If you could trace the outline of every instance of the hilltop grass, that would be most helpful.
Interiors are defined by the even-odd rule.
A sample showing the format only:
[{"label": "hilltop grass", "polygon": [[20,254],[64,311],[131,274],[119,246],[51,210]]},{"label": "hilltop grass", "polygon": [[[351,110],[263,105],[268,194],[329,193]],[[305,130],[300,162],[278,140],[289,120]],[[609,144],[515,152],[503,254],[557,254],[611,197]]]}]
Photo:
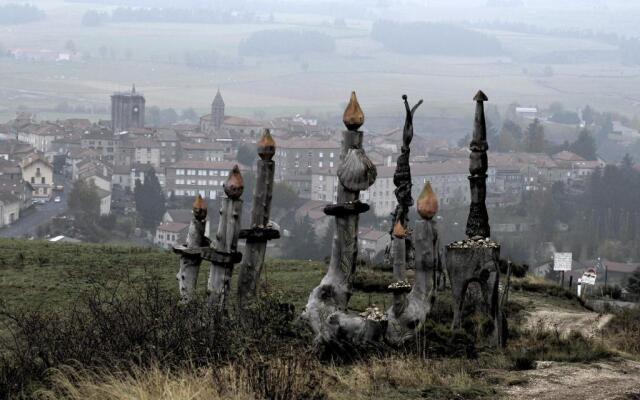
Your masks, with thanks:
[{"label": "hilltop grass", "polygon": [[[178,292],[175,278],[179,258],[172,253],[155,249],[126,246],[54,243],[0,238],[0,296],[4,327],[0,336],[0,382],[3,392],[0,399],[18,393],[31,397],[36,390],[41,398],[100,398],[119,399],[132,398],[274,398],[356,399],[376,398],[479,399],[500,397],[500,386],[525,382],[518,371],[534,367],[536,360],[555,360],[565,362],[588,362],[613,357],[603,344],[576,335],[568,342],[548,332],[522,332],[517,328],[527,305],[541,306],[547,302],[578,310],[580,303],[546,281],[530,278],[515,281],[513,297],[507,309],[513,334],[510,346],[502,352],[487,347],[486,319],[474,316],[466,320],[462,330],[450,331],[452,301],[446,291],[440,294],[430,318],[413,342],[394,350],[383,348],[357,355],[354,360],[323,359],[313,346],[310,334],[297,319],[310,291],[318,284],[327,269],[323,263],[288,260],[268,260],[261,285],[262,296],[248,319],[230,315],[214,320],[203,305],[185,308],[177,304]],[[369,292],[356,292],[350,304],[355,311],[374,303],[385,308],[390,299],[385,289],[389,274],[364,268],[356,278]],[[203,296],[209,267],[204,263],[200,272],[199,291]]]}]

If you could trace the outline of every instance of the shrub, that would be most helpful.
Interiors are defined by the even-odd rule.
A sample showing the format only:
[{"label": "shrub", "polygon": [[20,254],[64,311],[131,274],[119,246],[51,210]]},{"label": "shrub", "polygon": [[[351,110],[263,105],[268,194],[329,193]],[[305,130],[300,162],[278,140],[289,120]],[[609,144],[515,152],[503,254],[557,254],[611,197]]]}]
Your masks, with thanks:
[{"label": "shrub", "polygon": [[605,330],[605,334],[611,343],[617,350],[636,355],[640,355],[640,308],[627,308],[615,311],[615,315]]},{"label": "shrub", "polygon": [[512,363],[514,369],[528,369],[532,368],[533,361],[584,362],[590,362],[610,358],[614,355],[600,342],[595,341],[584,336],[578,332],[572,332],[566,336],[560,335],[559,331],[551,331],[540,328],[537,328],[531,331],[521,332],[517,342],[513,343],[510,348],[509,357]]},{"label": "shrub", "polygon": [[30,310],[4,310],[1,315],[7,320],[10,334],[0,338],[0,397],[13,393],[27,393],[31,385],[42,381],[48,368],[58,368],[73,361],[85,368],[116,368],[129,369],[131,364],[142,367],[161,361],[163,366],[170,368],[188,365],[195,367],[245,359],[253,354],[268,356],[288,355],[293,351],[303,355],[310,342],[294,324],[295,313],[292,306],[279,302],[277,298],[267,298],[253,304],[240,316],[215,314],[198,301],[184,305],[179,303],[173,293],[161,290],[157,285],[147,284],[142,290],[115,294],[103,289],[96,289],[84,295],[66,312],[54,312],[42,309]]}]

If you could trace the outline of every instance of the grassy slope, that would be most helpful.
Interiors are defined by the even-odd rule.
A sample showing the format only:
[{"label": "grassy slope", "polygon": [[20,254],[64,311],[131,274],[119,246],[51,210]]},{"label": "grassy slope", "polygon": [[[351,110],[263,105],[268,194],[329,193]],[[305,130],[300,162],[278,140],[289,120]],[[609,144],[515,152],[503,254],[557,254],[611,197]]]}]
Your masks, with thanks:
[{"label": "grassy slope", "polygon": [[[0,301],[12,306],[65,308],[78,294],[94,285],[134,288],[144,279],[152,279],[178,295],[175,280],[175,273],[178,267],[178,258],[173,254],[159,250],[122,246],[37,242],[0,238]],[[477,360],[455,359],[434,360],[397,357],[374,359],[348,366],[317,365],[330,398],[341,399],[391,398],[406,399],[421,396],[428,398],[495,398],[505,385],[527,384],[526,374],[510,370],[510,356],[492,351],[482,352]],[[272,292],[279,292],[283,299],[294,304],[298,313],[312,288],[320,281],[325,269],[322,263],[281,260],[269,260],[263,278],[263,286]],[[552,290],[530,291],[521,283],[510,298],[528,309],[551,308],[578,311],[585,311],[577,302],[554,296]],[[362,309],[372,302],[383,306],[387,296],[379,292],[357,293],[350,304],[355,309]],[[89,386],[80,398],[105,389],[100,377],[84,379]],[[196,372],[185,371],[185,382],[200,386]],[[200,293],[204,293],[207,271],[205,266],[201,271],[199,282]],[[386,280],[385,276],[378,272],[369,272],[371,282]],[[516,338],[515,347],[520,346],[535,338]],[[125,383],[116,378],[111,384],[120,391]],[[176,377],[166,376],[167,381],[161,385],[175,385]],[[140,390],[146,383],[134,382],[131,390]],[[243,373],[241,367],[230,366],[237,375]],[[138,376],[143,382],[153,376]]]},{"label": "grassy slope", "polygon": [[[176,255],[162,250],[123,246],[55,243],[9,239],[0,239],[0,300],[8,305],[63,307],[71,302],[78,294],[94,285],[113,287],[120,284],[134,285],[147,277],[159,282],[160,286],[171,290],[178,294],[175,276],[180,261]],[[319,283],[326,269],[322,263],[304,261],[268,260],[263,275],[263,285],[271,291],[280,292],[284,300],[294,304],[299,311],[305,304],[309,293]],[[379,294],[357,293],[352,300],[352,308],[361,310],[371,303],[384,305],[385,297]],[[200,294],[204,294],[208,272],[208,262],[201,267],[198,286]]]}]

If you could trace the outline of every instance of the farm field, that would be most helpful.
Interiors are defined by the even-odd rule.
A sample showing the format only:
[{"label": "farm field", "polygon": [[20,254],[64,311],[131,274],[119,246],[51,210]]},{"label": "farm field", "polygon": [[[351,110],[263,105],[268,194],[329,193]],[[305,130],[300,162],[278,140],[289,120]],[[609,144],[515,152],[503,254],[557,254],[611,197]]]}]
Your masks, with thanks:
[{"label": "farm field", "polygon": [[[526,105],[545,106],[554,101],[563,102],[569,110],[589,104],[597,108],[635,115],[640,104],[640,67],[621,65],[618,61],[563,64],[551,62],[535,64],[528,59],[566,51],[587,53],[612,51],[611,46],[593,40],[554,38],[548,36],[498,31],[484,31],[498,38],[508,52],[506,57],[477,58],[407,55],[391,53],[369,37],[372,22],[365,20],[347,20],[347,27],[334,27],[332,19],[296,14],[276,14],[274,23],[225,25],[113,23],[98,27],[83,27],[79,21],[89,5],[51,2],[47,10],[49,16],[45,21],[0,28],[3,46],[8,49],[21,48],[63,51],[66,42],[72,39],[78,51],[88,57],[70,63],[36,62],[0,59],[0,119],[10,119],[20,105],[42,111],[41,117],[63,116],[48,112],[59,102],[107,107],[111,92],[129,88],[132,82],[146,95],[148,105],[180,110],[191,107],[202,114],[206,112],[217,88],[222,89],[230,114],[268,117],[301,113],[329,116],[340,114],[350,90],[356,89],[368,116],[396,116],[403,112],[396,99],[403,93],[426,100],[423,117],[453,116],[466,118],[473,93],[480,87],[488,94],[491,102],[502,107],[514,102]],[[270,29],[307,29],[322,32],[336,38],[336,51],[331,54],[306,54],[298,56],[239,57],[237,47],[250,33]],[[207,54],[216,53],[224,62],[218,67],[197,68],[185,65],[186,54]],[[103,114],[87,114],[93,120],[109,117]],[[99,52],[102,46],[108,47],[103,57]],[[547,68],[552,68],[553,75],[544,75]]]}]

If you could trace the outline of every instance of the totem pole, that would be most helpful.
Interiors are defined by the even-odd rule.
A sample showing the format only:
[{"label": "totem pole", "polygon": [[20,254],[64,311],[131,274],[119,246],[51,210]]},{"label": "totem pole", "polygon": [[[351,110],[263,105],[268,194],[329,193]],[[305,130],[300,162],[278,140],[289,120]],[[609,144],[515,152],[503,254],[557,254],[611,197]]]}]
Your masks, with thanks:
[{"label": "totem pole", "polygon": [[397,200],[397,204],[392,216],[391,239],[391,257],[393,269],[393,277],[395,281],[387,288],[393,295],[393,304],[387,315],[399,316],[403,311],[405,306],[406,294],[411,291],[411,286],[407,280],[406,273],[407,265],[407,254],[412,246],[408,226],[408,210],[413,205],[412,190],[412,183],[410,167],[410,144],[413,138],[413,117],[418,107],[423,103],[421,99],[413,108],[409,107],[407,96],[403,95],[406,117],[403,132],[401,153],[398,157],[394,174],[393,181],[396,188],[394,192]]},{"label": "totem pole", "polygon": [[199,270],[202,261],[201,252],[201,248],[209,246],[210,240],[204,235],[207,219],[207,203],[199,194],[193,205],[192,213],[193,217],[189,226],[185,245],[174,246],[173,250],[180,255],[180,269],[176,276],[179,286],[180,295],[183,302],[188,302],[194,299]]},{"label": "totem pole", "polygon": [[471,202],[469,215],[466,228],[467,239],[449,244],[446,248],[447,255],[446,264],[451,284],[455,304],[454,313],[453,327],[460,327],[464,301],[468,286],[471,282],[477,282],[480,286],[483,300],[483,308],[494,321],[494,334],[496,345],[503,346],[505,338],[502,328],[502,317],[499,308],[499,267],[500,245],[496,242],[490,239],[490,229],[488,215],[485,202],[486,198],[486,184],[488,164],[487,152],[488,148],[484,110],[483,102],[489,100],[483,92],[479,91],[474,98],[476,105],[473,136],[470,146],[471,153],[470,158],[469,176],[471,195]]},{"label": "totem pole", "polygon": [[222,199],[218,229],[214,239],[212,253],[208,258],[212,261],[207,288],[208,294],[208,305],[220,311],[224,310],[230,290],[230,282],[234,264],[241,261],[242,254],[237,252],[237,244],[239,236],[242,205],[241,197],[244,187],[243,179],[237,164],[232,170],[227,181],[224,185],[224,190],[227,197]]},{"label": "totem pole", "polygon": [[248,298],[256,296],[257,284],[259,280],[264,262],[266,248],[268,240],[280,238],[279,230],[273,228],[269,222],[271,204],[274,180],[275,163],[272,159],[275,153],[275,142],[266,128],[262,137],[258,144],[258,153],[260,158],[257,162],[257,169],[256,184],[253,199],[253,206],[251,222],[251,228],[240,231],[240,239],[246,239],[246,248],[242,264],[240,265],[238,281],[238,300],[241,306]]},{"label": "totem pole", "polygon": [[331,260],[326,274],[319,285],[312,291],[302,315],[316,334],[316,343],[351,344],[364,343],[381,338],[386,328],[381,313],[371,313],[364,317],[347,311],[348,303],[352,293],[352,282],[355,271],[358,246],[357,238],[359,214],[368,211],[369,206],[359,201],[359,192],[367,189],[374,183],[377,173],[376,168],[366,155],[362,147],[363,133],[358,130],[364,123],[364,115],[354,92],[344,113],[343,120],[347,130],[343,132],[343,138],[340,158],[341,162],[337,172],[339,183],[336,204],[325,206],[324,213],[335,218],[335,234],[333,238]]},{"label": "totem pole", "polygon": [[[410,144],[413,137],[413,117],[422,100],[410,109],[407,100],[407,96],[403,95],[406,114],[401,152],[398,158],[394,175],[395,193],[397,200],[397,205],[393,215],[391,251],[394,281],[388,288],[393,295],[393,303],[387,312],[388,325],[385,338],[391,343],[399,344],[413,336],[416,330],[424,321],[432,306],[434,298],[433,283],[439,257],[437,233],[432,219],[437,211],[437,199],[428,182],[418,200],[418,214],[429,221],[419,221],[413,234],[414,241],[408,240],[409,233],[407,216],[409,208],[414,204],[411,195],[412,182],[409,163],[410,153]],[[415,255],[416,281],[412,287],[406,277],[407,254],[412,242],[415,243]]]}]

